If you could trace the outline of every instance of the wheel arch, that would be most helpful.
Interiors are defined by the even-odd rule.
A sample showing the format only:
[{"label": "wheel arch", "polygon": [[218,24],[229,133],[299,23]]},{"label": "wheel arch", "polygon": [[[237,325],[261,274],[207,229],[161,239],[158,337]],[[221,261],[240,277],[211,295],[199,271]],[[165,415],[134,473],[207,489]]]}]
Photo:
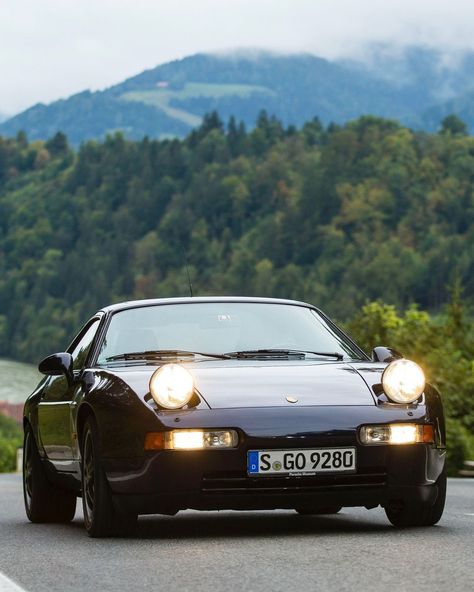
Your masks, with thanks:
[{"label": "wheel arch", "polygon": [[79,448],[82,454],[82,446],[84,427],[87,420],[88,420],[90,417],[97,427],[97,419],[94,412],[93,408],[87,403],[83,403],[80,407],[78,411],[76,422],[77,437],[78,441]]},{"label": "wheel arch", "polygon": [[39,453],[42,458],[44,457],[44,453],[37,424],[37,423],[33,421],[27,416],[23,416],[23,439],[25,436],[26,430],[29,428],[33,437],[36,447]]}]

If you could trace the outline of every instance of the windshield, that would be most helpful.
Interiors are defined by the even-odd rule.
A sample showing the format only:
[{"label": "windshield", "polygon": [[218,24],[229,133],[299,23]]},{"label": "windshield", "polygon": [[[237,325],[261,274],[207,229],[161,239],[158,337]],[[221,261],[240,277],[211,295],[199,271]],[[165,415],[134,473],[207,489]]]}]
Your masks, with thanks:
[{"label": "windshield", "polygon": [[297,350],[312,352],[336,352],[347,358],[361,358],[361,352],[333,331],[315,311],[307,307],[282,304],[243,302],[214,302],[204,303],[169,304],[143,307],[119,311],[113,315],[104,338],[97,364],[105,364],[111,358],[127,353],[166,350],[185,350],[191,352],[208,352],[218,354],[262,349]]}]

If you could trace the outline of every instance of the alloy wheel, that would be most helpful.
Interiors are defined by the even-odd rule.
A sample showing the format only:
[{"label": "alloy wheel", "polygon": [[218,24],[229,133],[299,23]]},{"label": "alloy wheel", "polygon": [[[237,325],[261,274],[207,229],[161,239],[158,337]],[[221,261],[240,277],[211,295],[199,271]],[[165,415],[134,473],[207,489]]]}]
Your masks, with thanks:
[{"label": "alloy wheel", "polygon": [[84,520],[89,526],[92,522],[93,518],[95,495],[95,482],[94,459],[94,450],[93,446],[92,435],[90,431],[88,431],[85,438],[83,456],[83,478]]},{"label": "alloy wheel", "polygon": [[28,430],[25,437],[24,451],[23,466],[23,479],[25,502],[28,512],[31,508],[31,505],[33,489],[33,475],[32,456],[31,435]]}]

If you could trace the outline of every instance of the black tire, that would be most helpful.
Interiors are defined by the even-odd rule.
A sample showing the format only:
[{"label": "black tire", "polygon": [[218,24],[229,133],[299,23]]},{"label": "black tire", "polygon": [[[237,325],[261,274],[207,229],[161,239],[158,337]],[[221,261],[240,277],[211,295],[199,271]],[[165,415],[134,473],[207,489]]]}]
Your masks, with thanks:
[{"label": "black tire", "polygon": [[114,536],[125,536],[131,534],[136,526],[137,514],[127,514],[117,511],[113,504],[110,488],[101,464],[98,436],[96,425],[92,418],[86,420],[83,432],[81,449],[82,455],[82,498],[85,528],[90,537],[99,538]]},{"label": "black tire", "polygon": [[301,515],[327,515],[336,514],[343,508],[340,506],[330,506],[326,507],[321,507],[317,508],[313,507],[301,507],[295,508],[296,512]]},{"label": "black tire", "polygon": [[24,432],[23,465],[23,488],[25,508],[28,519],[34,523],[68,523],[74,518],[77,500],[75,493],[57,487],[48,480],[43,464],[38,451],[34,434],[31,425],[26,425]]},{"label": "black tire", "polygon": [[447,480],[446,470],[445,468],[436,482],[438,489],[438,495],[434,504],[421,503],[415,504],[406,504],[398,508],[385,508],[385,512],[388,519],[394,526],[403,528],[410,527],[421,527],[432,526],[439,522],[442,516],[444,509],[446,496]]}]

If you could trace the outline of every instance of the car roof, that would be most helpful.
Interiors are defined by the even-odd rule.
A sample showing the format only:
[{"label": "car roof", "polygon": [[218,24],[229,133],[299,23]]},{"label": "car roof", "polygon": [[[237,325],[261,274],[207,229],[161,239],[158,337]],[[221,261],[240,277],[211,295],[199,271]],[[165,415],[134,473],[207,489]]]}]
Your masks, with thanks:
[{"label": "car roof", "polygon": [[252,297],[228,296],[206,296],[204,297],[186,297],[164,298],[138,300],[121,302],[102,308],[100,312],[109,313],[135,308],[159,305],[176,304],[216,303],[222,302],[223,303],[235,302],[246,303],[256,303],[281,304],[308,307],[318,310],[313,305],[299,301],[285,299]]}]

